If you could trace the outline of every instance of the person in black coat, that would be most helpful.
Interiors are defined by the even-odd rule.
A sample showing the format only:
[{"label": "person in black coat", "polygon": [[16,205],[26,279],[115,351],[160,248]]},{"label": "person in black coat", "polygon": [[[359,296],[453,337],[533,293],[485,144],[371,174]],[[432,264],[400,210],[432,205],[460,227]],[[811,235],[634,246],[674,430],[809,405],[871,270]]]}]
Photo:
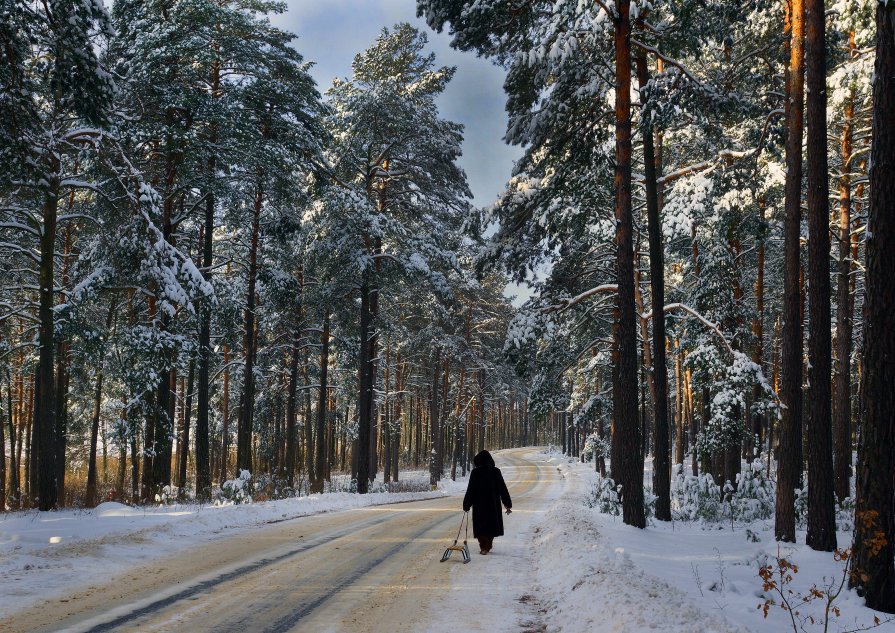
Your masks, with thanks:
[{"label": "person in black coat", "polygon": [[487,450],[483,450],[474,457],[474,467],[470,474],[467,490],[463,502],[464,512],[473,509],[472,521],[474,537],[479,541],[481,554],[488,554],[492,548],[495,537],[504,535],[503,522],[501,512],[501,501],[506,508],[506,513],[511,514],[512,502],[500,470],[496,466],[493,458]]}]

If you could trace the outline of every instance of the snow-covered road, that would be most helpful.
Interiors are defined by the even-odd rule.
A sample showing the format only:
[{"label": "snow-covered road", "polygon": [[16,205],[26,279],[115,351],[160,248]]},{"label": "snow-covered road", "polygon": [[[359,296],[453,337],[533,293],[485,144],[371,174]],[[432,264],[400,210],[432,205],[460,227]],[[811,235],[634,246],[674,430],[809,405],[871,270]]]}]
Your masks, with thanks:
[{"label": "snow-covered road", "polygon": [[[513,513],[505,518],[506,536],[497,539],[491,555],[480,556],[476,542],[471,542],[472,563],[464,565],[457,554],[444,564],[438,558],[457,533],[464,482],[448,482],[440,492],[365,496],[337,494],[194,512],[137,512],[130,524],[100,516],[53,513],[4,519],[0,532],[0,631],[169,631],[353,633],[585,633],[724,633],[786,630],[781,618],[764,620],[755,608],[761,597],[748,587],[757,579],[754,569],[719,562],[723,592],[690,586],[680,576],[698,565],[708,584],[710,572],[702,563],[714,554],[699,545],[719,530],[675,534],[673,526],[655,526],[643,531],[628,528],[584,505],[592,483],[592,466],[532,448],[501,451],[494,455],[514,499]],[[719,546],[735,550],[743,535],[734,532]],[[19,522],[35,523],[29,534]],[[418,500],[387,504],[392,498]]]},{"label": "snow-covered road", "polygon": [[461,516],[458,496],[358,509],[291,520],[191,548],[131,569],[110,582],[79,587],[63,598],[33,605],[0,623],[0,629],[15,631],[358,631],[499,631],[540,630],[537,611],[529,593],[533,561],[530,550],[533,525],[562,491],[561,478],[555,468],[536,458],[535,450],[504,451],[497,457],[514,499],[514,513],[506,519],[507,536],[497,540],[493,554],[482,558],[472,544],[473,562],[465,566],[454,560],[439,564],[440,553],[450,541]]}]

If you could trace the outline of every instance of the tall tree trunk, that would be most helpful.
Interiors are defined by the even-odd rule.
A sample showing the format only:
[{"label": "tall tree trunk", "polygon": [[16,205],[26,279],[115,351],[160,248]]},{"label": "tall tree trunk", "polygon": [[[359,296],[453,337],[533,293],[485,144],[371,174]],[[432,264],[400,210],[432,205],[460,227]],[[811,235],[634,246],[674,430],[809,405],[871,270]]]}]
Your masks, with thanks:
[{"label": "tall tree trunk", "polygon": [[[172,394],[171,383],[171,368],[161,372],[156,391],[154,410],[146,424],[154,424],[154,455],[151,462],[151,472],[149,480],[148,500],[152,500],[154,493],[160,492],[163,487],[170,484],[170,478],[174,430],[174,420],[171,411]],[[177,164],[180,156],[172,150],[166,153],[165,178],[165,192],[162,208],[162,232],[164,240],[170,244],[174,244],[173,231],[174,191],[177,178]],[[159,321],[159,330],[166,331],[171,327],[171,316],[163,309]],[[166,364],[170,364],[173,360],[169,360]]]},{"label": "tall tree trunk", "polygon": [[130,451],[131,459],[131,503],[137,503],[140,499],[140,486],[138,448],[138,439],[136,429],[131,425]]},{"label": "tall tree trunk", "polygon": [[229,346],[223,345],[223,360],[224,364],[223,377],[223,383],[221,404],[222,412],[222,428],[221,447],[220,470],[220,481],[221,485],[227,479],[229,463],[230,441],[230,437],[229,422],[230,418],[229,407],[230,402],[229,391],[229,383],[230,379],[228,366],[230,357],[229,352]]},{"label": "tall tree trunk", "polygon": [[808,256],[809,326],[808,349],[808,376],[809,392],[807,400],[808,452],[808,493],[807,544],[816,551],[832,551],[836,546],[835,510],[834,505],[831,405],[831,330],[829,203],[826,109],[825,17],[823,0],[806,0],[807,120],[807,205],[809,240]]},{"label": "tall tree trunk", "polygon": [[32,462],[37,482],[37,491],[32,485],[31,494],[37,493],[39,509],[45,511],[55,508],[57,504],[56,433],[56,420],[57,412],[54,368],[55,364],[54,333],[55,278],[54,270],[58,207],[59,169],[58,159],[53,157],[50,171],[52,177],[44,200],[42,211],[43,221],[39,270],[38,348],[39,352],[35,391],[36,396],[32,424],[32,433],[36,441],[32,441]]},{"label": "tall tree trunk", "polygon": [[[752,331],[754,339],[754,344],[752,354],[752,361],[761,368],[764,348],[764,293],[765,241],[761,240],[757,247],[757,270],[754,288],[756,305],[755,316],[752,323]],[[760,453],[762,445],[763,416],[756,413],[753,417],[753,425],[751,430],[756,451]],[[762,391],[760,385],[755,385],[753,389],[753,402],[757,402],[762,396]],[[765,221],[765,204],[763,199],[759,204],[760,210],[760,220],[763,225]]]},{"label": "tall tree trunk", "polygon": [[[842,171],[839,181],[839,232],[836,334],[836,364],[833,409],[834,453],[834,484],[836,496],[840,502],[850,496],[850,482],[852,459],[851,433],[851,361],[853,329],[853,314],[854,302],[851,287],[853,264],[851,254],[851,181],[850,175],[853,143],[854,90],[852,90],[845,105],[843,127],[840,147]],[[854,56],[855,35],[851,32],[849,49]]]},{"label": "tall tree trunk", "polygon": [[315,477],[313,491],[318,492],[323,492],[323,483],[325,479],[327,414],[328,406],[328,376],[330,333],[330,319],[329,308],[325,307],[322,333],[320,338],[321,344],[319,375],[320,387],[318,393],[318,405],[316,427],[315,470]]},{"label": "tall tree trunk", "polygon": [[305,467],[309,487],[316,479],[314,453],[314,423],[312,420],[312,405],[310,375],[309,371],[310,363],[310,355],[306,350],[305,352],[302,365],[303,385],[302,395],[304,402],[303,426],[305,435]]},{"label": "tall tree trunk", "polygon": [[[120,502],[124,503],[126,498],[125,488],[126,484],[127,454],[127,441],[125,432],[119,432],[118,436],[119,454],[119,460],[116,475],[116,483],[114,495],[114,499]],[[121,415],[123,420],[124,414]]]},{"label": "tall tree trunk", "polygon": [[[369,349],[367,358],[369,365],[370,382],[371,388],[368,402],[370,423],[369,476],[371,480],[375,479],[378,472],[378,455],[377,451],[378,433],[376,398],[378,343],[379,336],[376,324],[379,313],[381,258],[377,257],[375,261],[376,273],[374,277],[375,282],[371,288],[369,301],[370,317]],[[375,237],[373,254],[379,256],[382,252],[382,241],[380,237]],[[380,190],[380,199],[379,204],[380,212],[384,212],[385,206],[385,186]],[[385,168],[389,165],[386,161]]]},{"label": "tall tree trunk", "polygon": [[372,368],[372,360],[369,355],[371,350],[369,339],[371,335],[370,285],[368,273],[364,273],[364,278],[361,285],[360,328],[359,386],[358,411],[357,466],[357,486],[358,492],[364,494],[368,492],[370,475],[371,452],[372,398],[373,385]]},{"label": "tall tree trunk", "polygon": [[850,576],[870,608],[895,614],[895,450],[895,389],[895,311],[895,285],[892,281],[892,272],[895,268],[895,215],[892,204],[895,199],[895,44],[895,2],[877,3],[876,16],[876,58],[874,66],[872,144],[870,180],[870,203],[866,245],[866,270],[862,367],[862,439],[859,447],[854,552],[854,569],[859,572]]},{"label": "tall tree trunk", "polygon": [[433,353],[432,375],[429,422],[432,449],[429,456],[430,486],[434,489],[440,479],[439,462],[437,455],[438,440],[440,432],[439,426],[439,388],[440,384],[439,373],[441,365],[441,351],[439,347],[436,347]]},{"label": "tall tree trunk", "polygon": [[399,349],[396,354],[396,374],[395,383],[396,395],[394,407],[395,435],[393,439],[394,447],[392,458],[392,480],[397,483],[399,476],[399,460],[401,452],[402,422],[402,404],[404,396],[404,368],[400,351]]},{"label": "tall tree trunk", "polygon": [[675,399],[676,434],[675,441],[675,464],[682,464],[684,459],[684,449],[683,434],[684,422],[681,414],[684,395],[682,387],[682,374],[680,349],[679,346],[674,358],[674,369],[676,390]]},{"label": "tall tree trunk", "polygon": [[615,82],[616,160],[615,172],[617,273],[618,277],[618,318],[614,328],[617,361],[616,386],[613,391],[615,426],[619,441],[613,443],[613,473],[622,488],[623,520],[626,524],[642,528],[646,526],[643,502],[643,457],[637,407],[637,354],[634,291],[633,223],[631,197],[631,43],[630,0],[616,0],[617,17],[615,21],[615,51],[616,57]]},{"label": "tall tree trunk", "polygon": [[[211,494],[210,432],[210,409],[211,317],[211,306],[209,301],[203,301],[200,313],[198,356],[197,397],[197,414],[195,438],[196,480],[196,498],[201,501],[209,501]],[[214,217],[215,209],[215,197],[213,192],[209,190],[206,195],[202,251],[202,272],[206,282],[211,283],[212,278]],[[209,172],[213,174],[215,167],[215,162],[213,157],[209,162]]]},{"label": "tall tree trunk", "polygon": [[[20,479],[19,474],[20,462],[21,432],[16,442],[16,434],[14,424],[14,411],[12,393],[13,384],[12,373],[7,369],[7,422],[8,426],[10,449],[8,490],[7,500],[11,509],[17,509],[20,497]],[[21,430],[21,423],[18,428]]]},{"label": "tall tree trunk", "polygon": [[778,541],[795,542],[794,490],[798,487],[802,469],[801,460],[802,427],[801,420],[802,398],[802,326],[800,305],[801,297],[799,280],[800,266],[802,151],[804,84],[804,0],[789,0],[786,29],[789,33],[789,58],[785,109],[787,136],[785,149],[786,165],[784,235],[784,279],[780,398],[783,409],[778,436],[779,440],[775,526],[775,536]]},{"label": "tall tree trunk", "polygon": [[195,376],[195,358],[191,356],[188,372],[186,388],[186,394],[183,395],[184,409],[182,434],[180,440],[180,450],[178,456],[178,474],[177,481],[180,488],[179,495],[183,498],[187,480],[187,472],[190,437],[190,430],[192,411],[192,405]]},{"label": "tall tree trunk", "polygon": [[[642,130],[650,261],[650,273],[652,316],[652,364],[650,373],[653,387],[654,480],[654,492],[657,496],[656,507],[656,519],[671,521],[670,496],[670,471],[667,405],[667,375],[664,309],[664,254],[661,221],[659,215],[659,201],[657,163],[652,127],[644,122]],[[641,100],[643,100],[649,78],[646,55],[642,54],[637,57],[638,82],[641,87]]]},{"label": "tall tree trunk", "polygon": [[57,346],[56,367],[56,383],[54,387],[56,391],[56,427],[55,431],[56,439],[56,470],[57,508],[65,507],[65,472],[66,464],[65,455],[67,447],[68,423],[68,398],[69,372],[67,362],[68,347],[67,343],[60,341]]},{"label": "tall tree trunk", "polygon": [[[91,428],[88,467],[88,473],[86,486],[85,507],[95,507],[96,501],[97,465],[96,461],[102,398],[102,392],[104,377],[102,361],[100,360],[97,371],[96,386],[94,394],[94,407]],[[106,321],[106,330],[108,333],[113,324],[118,301],[112,299],[110,303]]]},{"label": "tall tree trunk", "polygon": [[248,282],[244,315],[244,360],[243,391],[241,400],[240,417],[237,432],[237,471],[252,471],[252,438],[254,419],[254,407],[255,391],[254,368],[256,352],[255,311],[255,300],[258,263],[258,248],[261,210],[264,196],[262,187],[263,173],[259,167],[254,201],[250,243]]},{"label": "tall tree trunk", "polygon": [[[197,395],[197,413],[195,437],[196,496],[199,501],[208,501],[211,497],[212,475],[211,471],[210,406],[211,321],[211,306],[209,301],[203,301],[200,314],[198,358]],[[206,200],[201,248],[202,252],[201,264],[204,280],[210,284],[212,279],[213,247],[213,235],[215,227],[215,194],[212,188],[216,173],[216,156],[212,151],[207,163],[208,186],[204,193]],[[220,99],[220,61],[215,57],[211,67],[210,95],[213,100]],[[209,145],[215,148],[218,138],[218,122],[212,119],[209,129]],[[221,481],[223,484],[226,467],[223,465]],[[213,51],[218,52],[219,48],[216,43],[211,46]],[[223,461],[226,465],[226,456],[222,455]]]},{"label": "tall tree trunk", "polygon": [[286,418],[285,475],[288,487],[294,487],[295,483],[296,457],[297,453],[297,432],[296,428],[297,410],[297,388],[299,376],[299,351],[301,339],[301,332],[297,329],[294,335],[291,356],[289,374],[289,384],[287,397]]}]

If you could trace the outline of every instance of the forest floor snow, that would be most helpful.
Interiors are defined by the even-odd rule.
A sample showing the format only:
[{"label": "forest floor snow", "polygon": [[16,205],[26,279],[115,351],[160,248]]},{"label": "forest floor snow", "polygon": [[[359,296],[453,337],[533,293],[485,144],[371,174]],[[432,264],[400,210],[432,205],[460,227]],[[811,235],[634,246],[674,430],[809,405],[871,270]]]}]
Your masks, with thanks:
[{"label": "forest floor snow", "polygon": [[[843,566],[831,553],[816,552],[804,545],[805,531],[798,532],[798,544],[779,544],[774,540],[773,520],[733,525],[651,521],[643,531],[623,524],[620,517],[603,514],[585,503],[596,480],[593,463],[585,464],[556,453],[544,454],[569,481],[561,500],[548,512],[536,543],[543,552],[536,565],[536,595],[547,612],[548,632],[624,632],[669,631],[693,633],[762,632],[793,631],[790,615],[779,606],[770,605],[766,619],[759,607],[766,601],[758,569],[779,555],[799,566],[789,587],[797,594],[806,595],[814,584],[820,589],[841,579]],[[861,598],[846,588],[835,602],[842,615],[830,619],[829,633],[874,628],[874,615],[882,621],[877,631],[895,631],[891,616],[868,609]],[[808,633],[824,631],[822,600],[799,607],[799,630]],[[839,532],[839,547],[847,547],[851,541],[850,533]]]}]

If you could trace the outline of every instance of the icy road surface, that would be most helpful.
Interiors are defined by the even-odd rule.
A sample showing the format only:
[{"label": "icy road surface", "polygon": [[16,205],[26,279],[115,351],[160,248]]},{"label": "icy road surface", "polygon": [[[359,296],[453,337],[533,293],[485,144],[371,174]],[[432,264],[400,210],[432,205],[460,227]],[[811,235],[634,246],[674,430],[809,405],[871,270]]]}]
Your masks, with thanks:
[{"label": "icy road surface", "polygon": [[447,563],[439,563],[440,554],[454,537],[462,513],[460,496],[358,509],[295,519],[257,529],[253,532],[202,545],[142,567],[136,567],[106,584],[82,587],[61,599],[40,603],[0,623],[3,631],[101,631],[328,632],[540,631],[545,629],[532,596],[532,526],[561,494],[563,479],[554,466],[538,460],[536,449],[520,449],[495,455],[513,497],[514,513],[504,519],[507,536],[497,539],[492,554],[482,557],[474,540],[471,544],[472,562],[462,566],[458,552]]}]

